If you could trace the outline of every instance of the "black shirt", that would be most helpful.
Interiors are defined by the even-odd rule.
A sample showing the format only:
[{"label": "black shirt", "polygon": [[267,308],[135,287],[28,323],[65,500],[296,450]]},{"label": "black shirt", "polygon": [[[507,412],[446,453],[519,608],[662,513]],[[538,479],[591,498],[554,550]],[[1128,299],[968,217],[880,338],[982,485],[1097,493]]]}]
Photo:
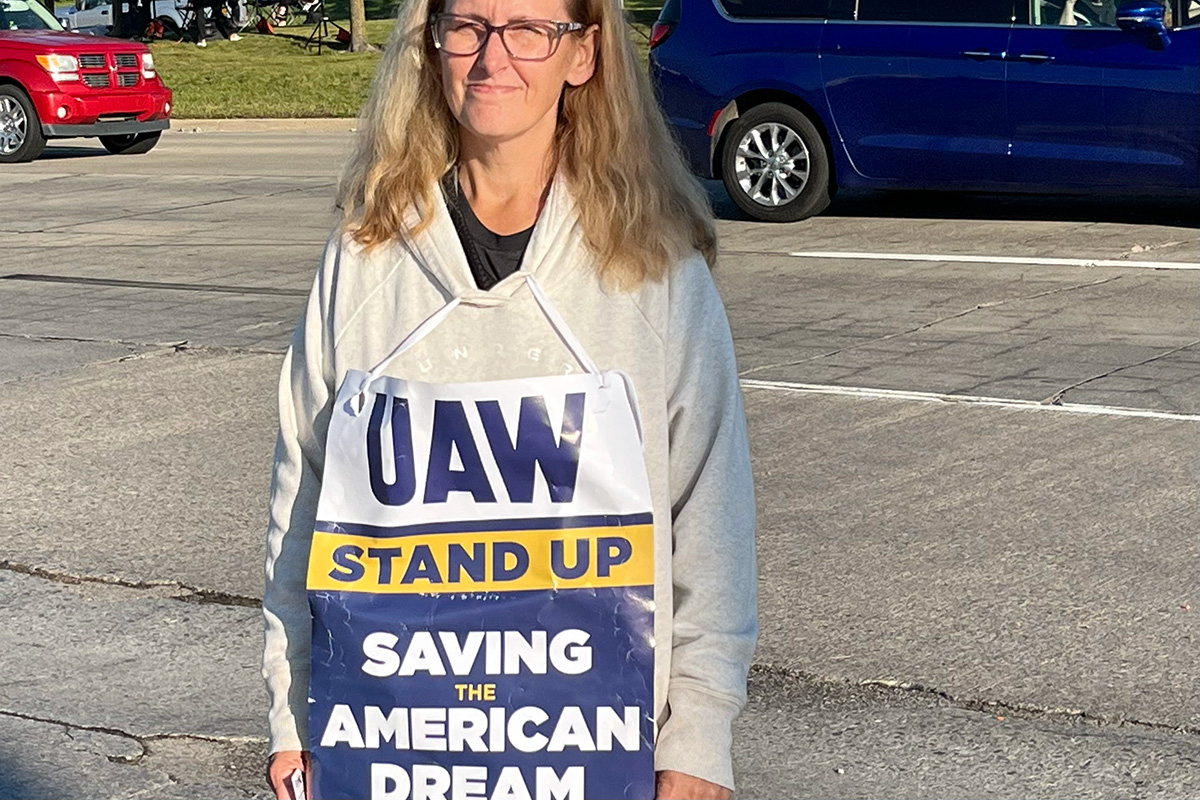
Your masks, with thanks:
[{"label": "black shirt", "polygon": [[500,281],[518,269],[534,227],[509,235],[498,235],[487,228],[479,221],[462,191],[457,178],[457,170],[450,170],[442,180],[442,189],[448,209],[457,231],[477,286],[483,290],[489,290]]}]

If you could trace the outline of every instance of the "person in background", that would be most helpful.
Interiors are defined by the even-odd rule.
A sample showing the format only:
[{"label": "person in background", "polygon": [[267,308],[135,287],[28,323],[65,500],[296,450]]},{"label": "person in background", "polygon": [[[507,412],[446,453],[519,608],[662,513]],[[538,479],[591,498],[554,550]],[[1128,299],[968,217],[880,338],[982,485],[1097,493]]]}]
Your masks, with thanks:
[{"label": "person in background", "polygon": [[205,15],[206,10],[210,13],[215,27],[220,34],[226,39],[233,42],[239,41],[241,37],[236,31],[230,16],[226,9],[226,0],[193,0],[193,6],[195,11],[193,19],[194,33],[194,40],[197,47],[207,47],[206,30],[207,25]]}]

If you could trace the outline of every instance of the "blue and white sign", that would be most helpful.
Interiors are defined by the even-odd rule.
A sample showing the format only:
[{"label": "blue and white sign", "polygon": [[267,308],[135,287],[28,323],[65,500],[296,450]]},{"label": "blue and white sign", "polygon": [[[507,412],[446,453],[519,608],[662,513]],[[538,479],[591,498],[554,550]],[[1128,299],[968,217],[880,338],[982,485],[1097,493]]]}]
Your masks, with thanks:
[{"label": "blue and white sign", "polygon": [[385,800],[612,800],[653,797],[654,543],[651,504],[631,383],[621,373],[598,371],[533,282],[529,285],[552,323],[586,368],[583,374],[469,384],[432,384],[379,376],[387,363],[445,317],[445,309],[418,329],[371,373],[349,372],[342,382],[329,428],[322,490],[309,564],[308,583],[313,619],[310,707],[314,797]]}]

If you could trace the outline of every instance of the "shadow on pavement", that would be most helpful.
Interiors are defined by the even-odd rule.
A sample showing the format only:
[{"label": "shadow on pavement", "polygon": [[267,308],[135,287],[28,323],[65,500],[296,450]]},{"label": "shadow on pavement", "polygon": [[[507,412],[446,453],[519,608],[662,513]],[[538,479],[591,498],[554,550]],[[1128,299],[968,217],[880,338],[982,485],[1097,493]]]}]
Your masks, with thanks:
[{"label": "shadow on pavement", "polygon": [[49,796],[46,791],[45,779],[30,774],[20,766],[21,759],[15,758],[13,753],[0,752],[0,798],[28,798],[32,800],[36,798]]},{"label": "shadow on pavement", "polygon": [[38,160],[52,160],[95,157],[109,155],[98,140],[91,140],[91,145],[78,142],[73,142],[69,144],[60,144],[54,141],[48,143],[46,149]]},{"label": "shadow on pavement", "polygon": [[[1077,222],[1098,222],[1173,226],[1200,229],[1200,206],[1195,198],[1105,197],[1090,196],[981,194],[960,192],[843,190],[821,216],[875,218],[908,218]],[[717,218],[732,221],[755,221],[731,201],[720,181],[704,181]]]}]

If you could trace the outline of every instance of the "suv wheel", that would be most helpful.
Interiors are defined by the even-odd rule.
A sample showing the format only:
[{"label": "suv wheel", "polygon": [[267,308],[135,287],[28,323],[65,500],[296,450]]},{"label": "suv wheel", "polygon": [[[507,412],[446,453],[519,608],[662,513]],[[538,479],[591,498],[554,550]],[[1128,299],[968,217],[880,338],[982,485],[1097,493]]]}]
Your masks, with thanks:
[{"label": "suv wheel", "polygon": [[111,154],[142,154],[150,151],[158,142],[161,135],[161,131],[148,132],[150,133],[103,136],[99,137],[101,143]]},{"label": "suv wheel", "polygon": [[746,213],[760,220],[775,222],[797,221],[818,214],[831,200],[829,156],[820,133],[808,117],[793,107],[778,103],[767,103],[753,107],[730,124],[723,137],[721,164],[721,177],[732,200]]},{"label": "suv wheel", "polygon": [[37,114],[29,98],[20,88],[10,85],[0,85],[0,163],[16,163],[32,161],[41,155],[45,146],[45,140]]}]

